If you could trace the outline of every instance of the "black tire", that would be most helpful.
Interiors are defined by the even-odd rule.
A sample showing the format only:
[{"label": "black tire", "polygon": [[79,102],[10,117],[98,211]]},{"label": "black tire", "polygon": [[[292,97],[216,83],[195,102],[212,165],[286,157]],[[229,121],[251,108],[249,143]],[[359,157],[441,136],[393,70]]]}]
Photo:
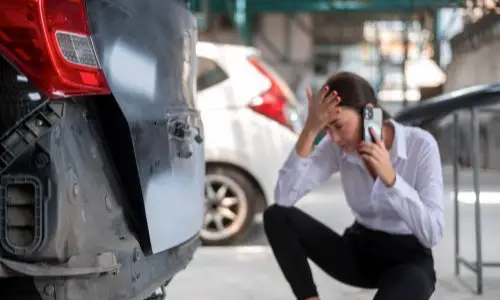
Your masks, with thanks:
[{"label": "black tire", "polygon": [[[220,235],[214,234],[207,234],[216,232],[215,223],[213,220],[207,227],[205,220],[201,234],[201,238],[203,245],[212,246],[226,246],[238,244],[243,241],[252,225],[254,221],[256,212],[256,205],[259,193],[252,183],[252,181],[236,169],[230,167],[220,166],[207,166],[206,172],[205,189],[205,197],[207,202],[205,216],[208,217],[209,210],[215,211],[220,208],[228,208],[222,205],[219,207],[209,204],[208,185],[212,185],[216,190],[218,181],[223,181],[223,183],[231,183],[229,190],[234,189],[233,191],[228,192],[228,198],[238,197],[237,194],[245,196],[239,198],[240,204],[231,206],[230,209],[236,216],[236,221],[231,229]],[[229,224],[230,219],[224,219],[224,224]]]}]

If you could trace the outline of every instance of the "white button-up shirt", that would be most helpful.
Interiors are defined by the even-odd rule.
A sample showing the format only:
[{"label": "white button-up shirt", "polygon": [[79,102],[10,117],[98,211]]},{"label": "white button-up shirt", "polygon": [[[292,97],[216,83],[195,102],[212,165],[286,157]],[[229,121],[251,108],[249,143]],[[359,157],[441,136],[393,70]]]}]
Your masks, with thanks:
[{"label": "white button-up shirt", "polygon": [[292,206],[310,191],[330,178],[332,174],[340,172],[343,189],[348,203],[357,221],[368,228],[394,234],[414,234],[424,246],[431,248],[442,239],[444,227],[443,178],[439,149],[436,141],[430,133],[419,128],[406,126],[390,120],[395,130],[394,140],[390,152],[391,161],[396,172],[396,181],[392,187],[386,187],[378,178],[374,180],[367,170],[363,161],[358,155],[344,153],[327,135],[306,159],[298,156],[294,148],[280,171],[275,191],[276,204],[284,206]]}]

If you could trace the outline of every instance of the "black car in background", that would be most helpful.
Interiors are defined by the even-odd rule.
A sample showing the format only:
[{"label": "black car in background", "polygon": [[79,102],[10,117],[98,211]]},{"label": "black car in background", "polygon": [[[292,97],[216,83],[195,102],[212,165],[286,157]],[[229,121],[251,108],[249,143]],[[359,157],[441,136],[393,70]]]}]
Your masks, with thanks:
[{"label": "black car in background", "polygon": [[473,143],[471,123],[471,109],[476,108],[479,122],[479,139],[480,147],[479,160],[481,168],[495,169],[500,170],[500,124],[500,83],[491,85],[480,85],[462,89],[428,99],[398,113],[394,118],[402,123],[419,126],[430,131],[436,138],[440,147],[443,163],[447,164],[452,162],[453,114],[458,114],[457,151],[460,164],[465,167],[472,167],[472,147]]}]

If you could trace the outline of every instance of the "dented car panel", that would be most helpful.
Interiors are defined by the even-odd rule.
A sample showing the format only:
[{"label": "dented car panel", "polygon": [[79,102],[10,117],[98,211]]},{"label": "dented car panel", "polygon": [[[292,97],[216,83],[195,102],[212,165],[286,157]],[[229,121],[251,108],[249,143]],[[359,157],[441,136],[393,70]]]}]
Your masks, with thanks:
[{"label": "dented car panel", "polygon": [[131,180],[128,184],[136,186],[136,211],[144,210],[142,220],[148,228],[147,237],[143,236],[144,241],[148,240],[152,253],[157,253],[185,241],[197,233],[202,224],[204,209],[204,197],[202,188],[204,180],[204,162],[203,129],[199,114],[195,109],[195,57],[196,27],[194,18],[176,1],[154,0],[146,1],[119,1],[87,0],[87,7],[95,49],[111,90],[121,110],[129,128],[136,166],[130,166],[127,172],[136,172],[138,181]]}]

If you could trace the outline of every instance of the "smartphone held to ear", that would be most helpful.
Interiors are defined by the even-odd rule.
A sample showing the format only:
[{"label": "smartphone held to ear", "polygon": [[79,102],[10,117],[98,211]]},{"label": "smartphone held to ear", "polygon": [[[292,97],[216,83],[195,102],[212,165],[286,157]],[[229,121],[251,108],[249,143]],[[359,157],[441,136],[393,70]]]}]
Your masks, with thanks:
[{"label": "smartphone held to ear", "polygon": [[377,135],[377,136],[381,141],[382,137],[383,115],[382,109],[375,107],[364,107],[362,113],[363,126],[362,127],[362,137],[364,142],[369,143],[374,143],[375,139],[370,131],[370,128],[374,128],[373,129]]}]

